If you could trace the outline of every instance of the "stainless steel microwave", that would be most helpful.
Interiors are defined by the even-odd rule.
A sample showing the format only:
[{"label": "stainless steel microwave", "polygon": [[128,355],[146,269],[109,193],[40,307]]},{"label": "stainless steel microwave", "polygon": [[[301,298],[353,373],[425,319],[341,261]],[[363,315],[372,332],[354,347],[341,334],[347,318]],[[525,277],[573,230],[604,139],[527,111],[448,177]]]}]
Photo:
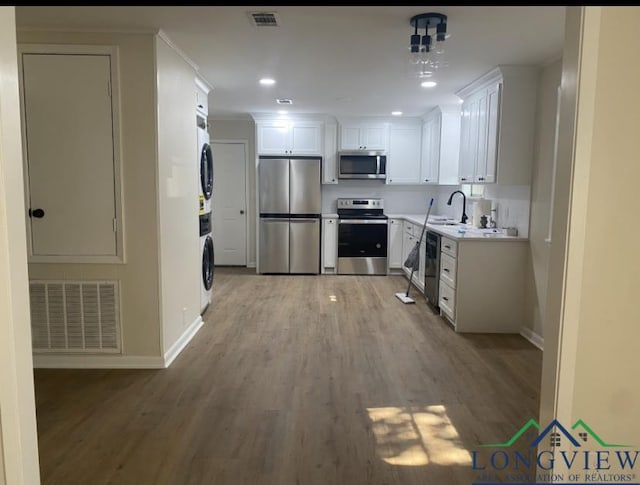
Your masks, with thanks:
[{"label": "stainless steel microwave", "polygon": [[387,157],[385,152],[381,151],[364,151],[358,150],[356,151],[343,151],[338,153],[339,163],[339,170],[338,177],[342,179],[386,179],[386,167]]}]

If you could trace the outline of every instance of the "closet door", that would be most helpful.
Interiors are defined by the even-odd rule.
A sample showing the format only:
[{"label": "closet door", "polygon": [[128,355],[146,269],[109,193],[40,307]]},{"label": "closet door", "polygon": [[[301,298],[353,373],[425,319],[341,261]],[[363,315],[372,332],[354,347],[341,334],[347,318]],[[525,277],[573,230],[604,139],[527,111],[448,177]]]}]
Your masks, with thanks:
[{"label": "closet door", "polygon": [[118,256],[117,230],[117,196],[111,76],[111,55],[44,53],[22,52],[22,88],[30,218],[31,256],[44,258],[51,257],[80,257],[79,261],[105,261],[104,257]]}]

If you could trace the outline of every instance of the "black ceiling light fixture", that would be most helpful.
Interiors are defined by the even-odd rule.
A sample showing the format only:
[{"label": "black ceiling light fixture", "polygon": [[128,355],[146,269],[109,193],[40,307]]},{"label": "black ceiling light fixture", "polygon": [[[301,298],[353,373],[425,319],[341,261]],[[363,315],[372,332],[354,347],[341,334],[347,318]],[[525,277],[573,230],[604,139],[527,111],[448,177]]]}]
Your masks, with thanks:
[{"label": "black ceiling light fixture", "polygon": [[[413,28],[413,32],[410,38],[410,60],[418,77],[431,77],[434,70],[444,67],[448,64],[444,59],[444,42],[450,36],[447,32],[447,16],[443,14],[431,12],[416,15],[410,18],[410,24]],[[423,29],[424,35],[419,34]]]}]

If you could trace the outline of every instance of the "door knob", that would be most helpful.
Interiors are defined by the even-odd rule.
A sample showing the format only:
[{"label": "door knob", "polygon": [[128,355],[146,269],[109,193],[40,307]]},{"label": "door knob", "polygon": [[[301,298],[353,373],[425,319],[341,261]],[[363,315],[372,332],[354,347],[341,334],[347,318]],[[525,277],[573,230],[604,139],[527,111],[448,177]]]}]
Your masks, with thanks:
[{"label": "door knob", "polygon": [[240,210],[240,214],[242,215],[246,212],[244,210]]},{"label": "door knob", "polygon": [[43,209],[39,208],[38,209],[34,209],[33,212],[30,208],[29,212],[29,216],[31,217],[40,218],[44,217],[45,213],[45,212]]}]

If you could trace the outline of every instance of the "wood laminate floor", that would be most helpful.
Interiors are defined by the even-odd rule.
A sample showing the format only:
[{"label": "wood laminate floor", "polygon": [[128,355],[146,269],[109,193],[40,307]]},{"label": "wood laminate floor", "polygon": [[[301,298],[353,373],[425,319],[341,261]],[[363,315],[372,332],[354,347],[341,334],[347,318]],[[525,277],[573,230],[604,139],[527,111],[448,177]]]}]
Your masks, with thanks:
[{"label": "wood laminate floor", "polygon": [[214,283],[213,303],[205,315],[205,325],[168,370],[35,370],[35,383],[42,483],[67,485],[126,484],[323,485],[470,484],[479,474],[471,469],[471,453],[481,443],[506,442],[530,417],[537,417],[542,353],[518,335],[457,335],[445,321],[434,315],[414,288],[415,305],[403,305],[393,294],[406,289],[405,277],[329,276],[258,276],[251,271],[217,267]]}]

